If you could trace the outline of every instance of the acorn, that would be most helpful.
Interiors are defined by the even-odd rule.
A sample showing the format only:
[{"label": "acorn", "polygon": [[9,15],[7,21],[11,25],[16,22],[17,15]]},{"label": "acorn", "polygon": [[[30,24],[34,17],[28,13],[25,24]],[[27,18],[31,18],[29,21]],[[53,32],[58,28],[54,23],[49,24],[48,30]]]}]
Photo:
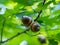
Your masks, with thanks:
[{"label": "acorn", "polygon": [[38,39],[40,43],[46,43],[46,38],[43,36],[39,36]]},{"label": "acorn", "polygon": [[22,16],[22,21],[25,26],[29,26],[32,22],[32,18],[27,16]]},{"label": "acorn", "polygon": [[36,32],[40,30],[40,25],[36,22],[32,22],[30,26],[32,32]]}]

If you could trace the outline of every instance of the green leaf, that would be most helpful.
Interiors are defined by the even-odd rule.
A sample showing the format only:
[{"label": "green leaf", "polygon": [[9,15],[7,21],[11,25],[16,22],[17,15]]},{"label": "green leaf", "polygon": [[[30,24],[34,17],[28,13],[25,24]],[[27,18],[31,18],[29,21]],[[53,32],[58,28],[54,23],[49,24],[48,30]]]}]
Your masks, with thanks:
[{"label": "green leaf", "polygon": [[58,42],[53,39],[49,39],[49,45],[58,45]]},{"label": "green leaf", "polygon": [[33,3],[41,1],[39,0],[13,0],[14,2],[18,2],[20,4],[27,6],[33,5]]},{"label": "green leaf", "polygon": [[5,4],[6,4],[10,1],[12,0],[0,0],[1,5],[2,3]]},{"label": "green leaf", "polygon": [[56,34],[56,38],[59,42],[60,40],[60,36],[59,38],[60,34],[60,33],[58,33]]},{"label": "green leaf", "polygon": [[54,8],[52,11],[53,14],[58,14],[59,16],[60,12],[60,3],[58,3]]},{"label": "green leaf", "polygon": [[43,7],[42,8],[42,9],[46,9],[52,2],[53,1],[47,1],[49,2],[45,3]]}]

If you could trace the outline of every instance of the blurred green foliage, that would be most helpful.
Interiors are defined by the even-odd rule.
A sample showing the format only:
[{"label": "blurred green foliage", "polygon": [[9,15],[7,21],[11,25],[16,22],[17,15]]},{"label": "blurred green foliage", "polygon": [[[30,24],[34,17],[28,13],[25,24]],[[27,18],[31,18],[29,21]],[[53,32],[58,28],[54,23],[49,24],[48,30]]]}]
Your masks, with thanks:
[{"label": "blurred green foliage", "polygon": [[[37,21],[40,25],[40,31],[38,32],[42,33],[36,36],[30,36],[30,33],[32,35],[33,34],[37,34],[31,31],[31,30],[27,32],[29,34],[26,34],[24,33],[18,36],[13,39],[8,41],[8,42],[3,43],[2,45],[20,45],[20,43],[24,40],[26,40],[28,43],[28,45],[42,45],[37,39],[37,38],[39,35],[43,35],[47,38],[46,42],[47,40],[47,43],[43,45],[60,45],[60,0],[46,0],[46,1],[43,7],[42,6],[42,2],[45,0],[0,0],[0,10],[1,13],[4,12],[3,14],[0,14],[0,36],[1,34],[1,30],[4,18],[6,20],[5,23],[4,27],[2,28],[4,28],[3,33],[3,40],[5,40],[13,36],[19,32],[21,32],[25,30],[25,27],[23,25],[21,20],[22,16],[26,16],[25,15],[29,16],[33,19],[35,19],[37,16],[38,11],[42,9],[43,11]],[[6,8],[5,7],[6,10],[5,11],[1,11],[1,10],[5,8],[3,7],[1,7],[1,4],[5,6]]]}]

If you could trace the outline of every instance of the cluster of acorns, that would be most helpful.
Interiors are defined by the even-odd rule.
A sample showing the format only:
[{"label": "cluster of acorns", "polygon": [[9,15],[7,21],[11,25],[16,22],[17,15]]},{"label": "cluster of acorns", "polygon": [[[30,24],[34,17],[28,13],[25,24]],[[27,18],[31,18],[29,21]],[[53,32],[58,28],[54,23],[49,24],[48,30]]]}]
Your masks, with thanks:
[{"label": "cluster of acorns", "polygon": [[[22,21],[25,27],[26,25],[28,27],[29,25],[32,32],[36,32],[40,30],[40,26],[39,23],[33,20],[32,19],[32,18],[27,16],[23,16],[22,19]],[[46,40],[44,36],[38,36],[38,38],[39,42],[44,43],[46,43]]]},{"label": "cluster of acorns", "polygon": [[22,16],[22,21],[25,26],[30,26],[31,31],[36,32],[40,30],[40,24],[39,26],[38,22],[32,20],[32,18],[28,16]]}]

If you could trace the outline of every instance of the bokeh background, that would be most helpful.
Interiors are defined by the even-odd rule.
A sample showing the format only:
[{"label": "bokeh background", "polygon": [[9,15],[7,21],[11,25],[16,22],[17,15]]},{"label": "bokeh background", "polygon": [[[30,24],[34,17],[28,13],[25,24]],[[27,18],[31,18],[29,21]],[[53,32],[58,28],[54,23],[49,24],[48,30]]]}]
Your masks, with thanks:
[{"label": "bokeh background", "polygon": [[[42,6],[42,2],[45,0],[0,0],[0,41],[1,39],[1,32],[3,29],[3,35],[2,40],[4,41],[8,39],[9,38],[10,38],[15,35],[19,32],[21,32],[25,30],[26,29],[21,20],[22,16],[28,16],[32,18],[33,20],[37,17],[38,13],[39,10],[43,10],[40,16],[37,21],[40,25],[40,31],[38,32],[33,32],[29,29],[30,30],[26,32],[29,34],[24,33],[6,42],[1,44],[0,42],[0,44],[3,45],[60,45],[60,0],[46,0],[45,4],[43,5],[45,6]],[[40,35],[44,35],[42,36],[46,37],[46,43],[44,44],[40,43],[40,41],[38,41],[38,36]],[[35,36],[31,36],[31,35],[39,33],[39,32],[41,33]]]}]

